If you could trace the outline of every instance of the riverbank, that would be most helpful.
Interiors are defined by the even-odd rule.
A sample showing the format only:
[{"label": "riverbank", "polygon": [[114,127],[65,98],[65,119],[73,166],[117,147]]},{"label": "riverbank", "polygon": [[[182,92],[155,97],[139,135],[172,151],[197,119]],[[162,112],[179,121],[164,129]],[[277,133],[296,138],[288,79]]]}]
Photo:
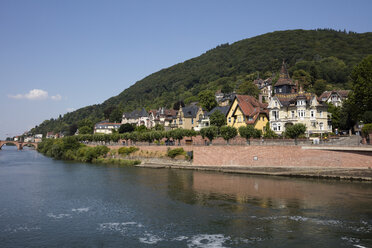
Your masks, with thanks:
[{"label": "riverbank", "polygon": [[[207,146],[203,147],[187,146],[183,146],[184,150],[189,151],[193,151],[193,160],[185,164],[173,163],[168,160],[162,161],[158,159],[143,161],[139,167],[158,168],[168,168],[200,170],[217,171],[227,173],[238,173],[277,176],[304,177],[346,180],[355,180],[372,181],[372,149],[351,147],[331,147],[327,148],[312,146],[314,147],[288,146],[284,147],[276,146]],[[167,148],[160,146],[139,146],[142,151],[161,151]]]},{"label": "riverbank", "polygon": [[173,169],[200,170],[198,171],[213,171],[225,173],[241,174],[260,175],[274,176],[289,177],[310,178],[327,179],[359,181],[368,181],[372,183],[372,169],[364,168],[341,168],[309,167],[296,168],[292,167],[256,167],[234,166],[224,166],[220,167],[206,166],[182,165],[174,165],[158,163],[154,164],[150,163],[144,163],[139,165],[135,165],[136,167],[147,168],[160,169],[164,168]]}]

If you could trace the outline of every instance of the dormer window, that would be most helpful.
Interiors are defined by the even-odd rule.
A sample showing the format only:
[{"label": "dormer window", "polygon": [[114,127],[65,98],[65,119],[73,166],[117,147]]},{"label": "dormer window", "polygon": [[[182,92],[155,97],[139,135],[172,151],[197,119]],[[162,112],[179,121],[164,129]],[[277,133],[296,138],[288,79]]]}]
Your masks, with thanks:
[{"label": "dormer window", "polygon": [[306,103],[306,101],[304,100],[298,100],[297,103],[298,106],[304,106]]}]

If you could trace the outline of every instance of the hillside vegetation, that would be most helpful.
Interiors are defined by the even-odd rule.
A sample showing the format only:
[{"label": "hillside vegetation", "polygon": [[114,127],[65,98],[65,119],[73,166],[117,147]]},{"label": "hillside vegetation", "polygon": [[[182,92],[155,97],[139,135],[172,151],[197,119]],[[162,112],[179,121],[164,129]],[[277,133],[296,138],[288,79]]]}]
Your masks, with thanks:
[{"label": "hillside vegetation", "polygon": [[64,115],[57,119],[47,120],[32,130],[33,133],[45,133],[49,131],[57,132],[62,131],[71,133],[82,120],[94,123],[101,120],[120,115],[124,111],[129,111],[143,107],[149,109],[163,106],[171,107],[174,102],[181,100],[187,103],[197,100],[197,94],[205,89],[216,90],[222,89],[226,91],[236,90],[243,93],[244,83],[251,81],[259,76],[263,78],[271,76],[275,81],[283,59],[286,61],[291,76],[301,82],[307,90],[312,91],[318,94],[324,90],[336,88],[343,89],[351,89],[350,74],[354,66],[366,56],[372,53],[372,33],[366,33],[360,34],[352,32],[344,32],[332,30],[290,30],[288,31],[278,31],[239,41],[232,44],[223,44],[197,57],[156,72],[137,82],[117,95],[100,104],[85,107]]}]

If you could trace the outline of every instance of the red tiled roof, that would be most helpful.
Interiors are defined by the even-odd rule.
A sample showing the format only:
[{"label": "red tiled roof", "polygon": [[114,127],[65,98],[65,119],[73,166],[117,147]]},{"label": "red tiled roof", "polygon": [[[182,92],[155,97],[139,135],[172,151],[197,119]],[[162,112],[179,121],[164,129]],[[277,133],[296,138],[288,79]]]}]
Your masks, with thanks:
[{"label": "red tiled roof", "polygon": [[340,95],[342,98],[346,98],[349,95],[350,91],[351,90],[335,90],[331,91],[327,91],[323,92],[319,98],[319,99],[323,99],[324,98],[328,99],[332,93],[336,93]]},{"label": "red tiled roof", "polygon": [[240,108],[244,115],[253,119],[252,121],[248,121],[248,118],[246,121],[247,124],[253,124],[256,120],[260,113],[266,114],[267,115],[268,113],[267,108],[268,104],[266,103],[260,103],[257,99],[252,96],[246,95],[236,95],[236,98],[238,102]]}]

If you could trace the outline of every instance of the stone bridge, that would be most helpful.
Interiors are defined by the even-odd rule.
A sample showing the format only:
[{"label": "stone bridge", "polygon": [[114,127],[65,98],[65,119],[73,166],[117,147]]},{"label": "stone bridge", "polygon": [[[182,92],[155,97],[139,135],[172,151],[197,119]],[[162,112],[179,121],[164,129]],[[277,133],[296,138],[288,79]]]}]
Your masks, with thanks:
[{"label": "stone bridge", "polygon": [[16,145],[18,149],[18,150],[22,150],[24,146],[30,146],[30,145],[35,147],[36,150],[38,147],[38,143],[34,142],[30,142],[14,141],[1,141],[0,139],[0,151],[2,147],[2,146],[6,144],[11,144],[9,143]]}]

